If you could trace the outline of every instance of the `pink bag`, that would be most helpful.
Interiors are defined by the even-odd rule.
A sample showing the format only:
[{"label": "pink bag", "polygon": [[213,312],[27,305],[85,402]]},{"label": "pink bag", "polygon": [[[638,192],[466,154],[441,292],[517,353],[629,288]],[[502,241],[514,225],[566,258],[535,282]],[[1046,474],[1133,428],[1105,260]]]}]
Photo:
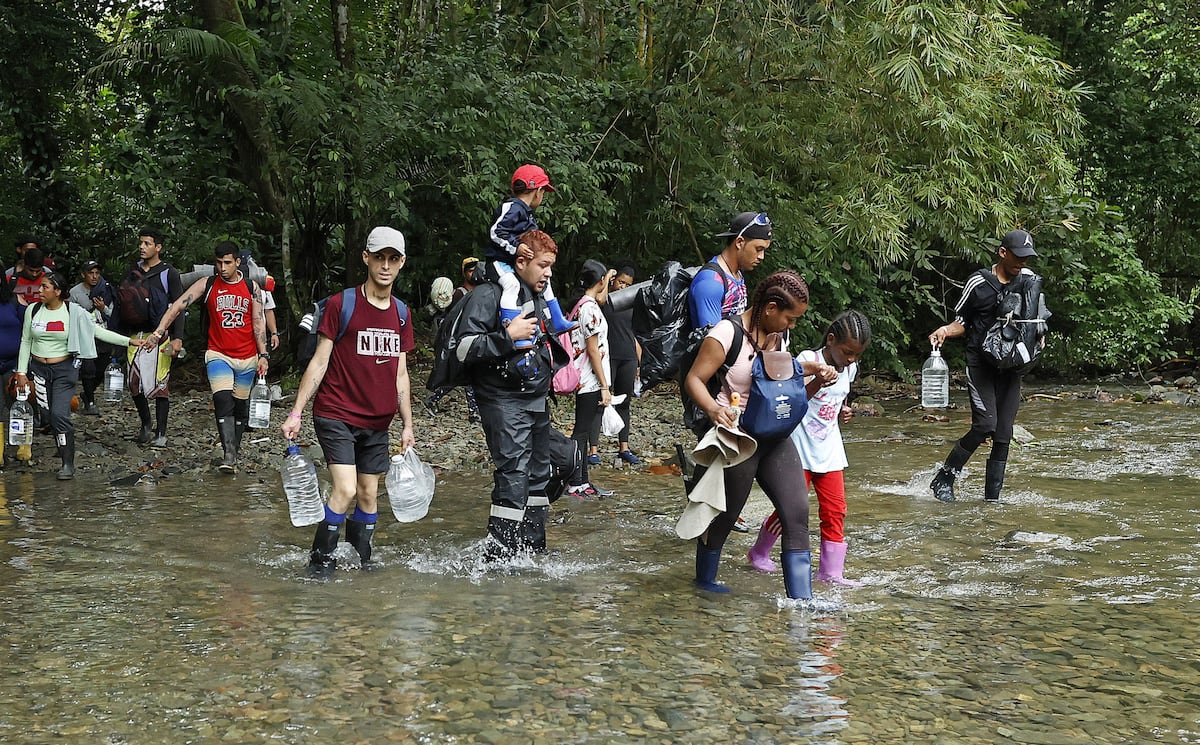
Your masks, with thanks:
[{"label": "pink bag", "polygon": [[[562,395],[574,395],[580,386],[581,378],[579,370],[574,364],[580,353],[575,350],[571,337],[573,332],[565,332],[557,336],[561,345],[570,355],[570,362],[555,373],[552,380],[552,387],[555,394]],[[585,295],[576,304],[566,318],[577,321],[579,308],[589,298]]]},{"label": "pink bag", "polygon": [[552,381],[552,387],[554,392],[559,395],[573,395],[577,390],[582,380],[578,369],[575,365],[576,354],[571,339],[571,332],[566,332],[559,335],[557,339],[570,356],[571,360],[554,374]]}]

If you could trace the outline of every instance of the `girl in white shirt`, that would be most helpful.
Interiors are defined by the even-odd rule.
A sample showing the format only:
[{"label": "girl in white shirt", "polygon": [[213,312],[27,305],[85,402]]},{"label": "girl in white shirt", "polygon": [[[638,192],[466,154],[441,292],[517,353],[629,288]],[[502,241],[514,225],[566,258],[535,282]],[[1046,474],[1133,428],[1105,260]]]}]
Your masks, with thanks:
[{"label": "girl in white shirt", "polygon": [[[855,587],[861,584],[842,577],[847,548],[843,531],[846,508],[843,470],[848,466],[839,425],[850,420],[852,411],[847,402],[858,368],[857,361],[870,342],[869,320],[861,313],[850,309],[836,317],[825,336],[825,345],[819,349],[802,352],[796,357],[802,362],[823,361],[838,370],[837,381],[810,395],[808,409],[800,426],[793,431],[791,438],[803,464],[806,483],[818,498],[821,538],[817,580]],[[770,558],[770,551],[782,531],[777,513],[772,513],[763,523],[754,547],[748,553],[750,564],[759,571],[773,572],[779,569]]]}]

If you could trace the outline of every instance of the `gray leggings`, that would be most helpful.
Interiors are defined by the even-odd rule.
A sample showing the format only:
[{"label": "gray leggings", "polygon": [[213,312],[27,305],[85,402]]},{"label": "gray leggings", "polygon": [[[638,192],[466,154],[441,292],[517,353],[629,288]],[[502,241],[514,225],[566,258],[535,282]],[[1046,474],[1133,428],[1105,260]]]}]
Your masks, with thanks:
[{"label": "gray leggings", "polygon": [[709,549],[722,548],[747,500],[755,478],[774,506],[780,520],[782,531],[782,550],[810,550],[810,543],[808,527],[809,503],[803,467],[797,451],[789,437],[777,442],[759,446],[754,455],[736,466],[723,470],[726,495],[726,510],[711,523],[703,540]]},{"label": "gray leggings", "polygon": [[48,365],[33,359],[29,361],[29,372],[34,381],[38,406],[49,412],[49,422],[54,433],[59,434],[73,432],[71,404],[79,374],[80,359],[70,357],[63,361]]}]

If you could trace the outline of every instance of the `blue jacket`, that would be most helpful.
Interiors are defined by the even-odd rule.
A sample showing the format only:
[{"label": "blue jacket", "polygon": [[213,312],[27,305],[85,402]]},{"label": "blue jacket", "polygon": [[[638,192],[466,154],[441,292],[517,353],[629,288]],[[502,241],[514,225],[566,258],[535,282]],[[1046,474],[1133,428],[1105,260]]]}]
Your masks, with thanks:
[{"label": "blue jacket", "polygon": [[511,265],[515,263],[520,236],[530,230],[539,229],[531,208],[523,201],[516,197],[511,197],[500,204],[495,210],[492,224],[489,230],[489,240],[486,257],[490,261],[500,261]]},{"label": "blue jacket", "polygon": [[11,302],[0,305],[0,373],[6,373],[15,370],[22,336],[23,320],[25,309],[15,298]]}]

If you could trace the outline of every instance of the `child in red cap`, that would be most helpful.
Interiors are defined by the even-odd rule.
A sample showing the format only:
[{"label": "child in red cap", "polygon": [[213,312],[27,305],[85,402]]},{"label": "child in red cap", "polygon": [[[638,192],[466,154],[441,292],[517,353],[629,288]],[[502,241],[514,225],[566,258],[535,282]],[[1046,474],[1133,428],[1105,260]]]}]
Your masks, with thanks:
[{"label": "child in red cap", "polygon": [[[545,192],[555,192],[544,169],[537,165],[527,164],[518,168],[511,178],[512,195],[497,207],[489,232],[487,255],[489,267],[488,278],[498,283],[502,289],[500,304],[501,321],[506,324],[522,315],[518,302],[519,282],[513,268],[518,256],[532,258],[532,251],[518,238],[527,231],[540,229],[533,215],[533,210],[542,204]],[[548,281],[542,294],[550,311],[553,332],[557,334],[573,330],[578,325],[566,319]],[[534,339],[515,341],[517,348],[533,347]]]}]

